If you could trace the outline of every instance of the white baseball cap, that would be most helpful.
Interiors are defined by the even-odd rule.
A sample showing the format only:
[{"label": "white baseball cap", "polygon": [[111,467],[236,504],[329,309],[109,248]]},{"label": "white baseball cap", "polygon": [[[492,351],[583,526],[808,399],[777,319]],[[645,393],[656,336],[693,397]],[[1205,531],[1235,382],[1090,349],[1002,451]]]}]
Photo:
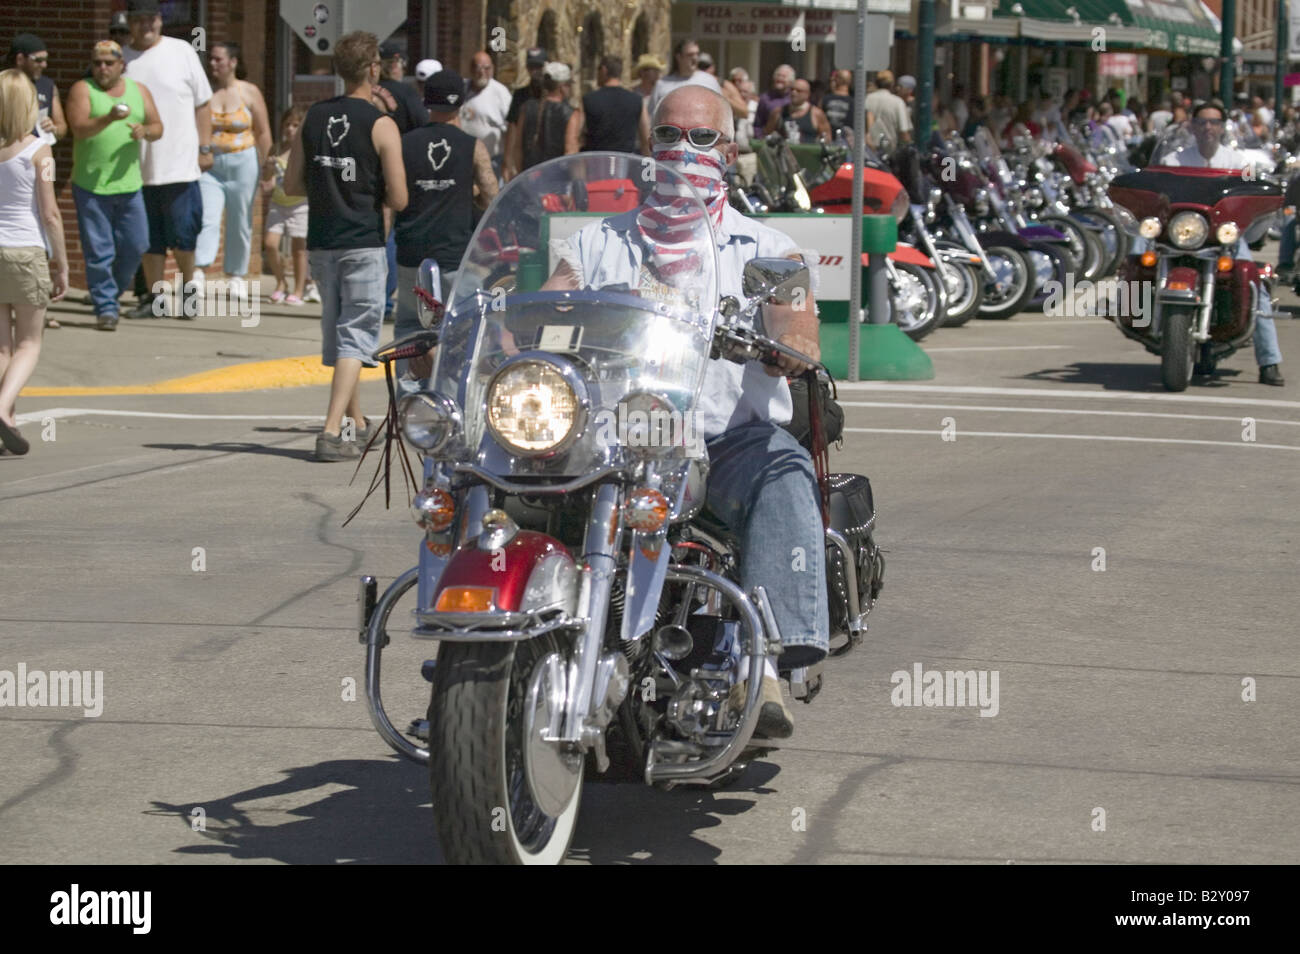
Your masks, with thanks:
[{"label": "white baseball cap", "polygon": [[418,81],[423,82],[437,72],[441,72],[443,68],[441,63],[435,59],[424,59],[417,64],[414,72]]},{"label": "white baseball cap", "polygon": [[553,61],[546,64],[543,71],[545,75],[557,84],[567,83],[571,81],[571,69],[567,64],[557,61]]}]

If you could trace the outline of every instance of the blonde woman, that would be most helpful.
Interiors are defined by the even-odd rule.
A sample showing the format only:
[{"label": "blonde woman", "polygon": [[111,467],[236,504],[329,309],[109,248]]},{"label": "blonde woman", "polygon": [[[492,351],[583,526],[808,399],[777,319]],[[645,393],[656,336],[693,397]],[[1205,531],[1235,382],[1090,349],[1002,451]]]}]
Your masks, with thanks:
[{"label": "blonde woman", "polygon": [[[50,147],[32,133],[38,116],[37,90],[29,78],[18,69],[0,71],[0,443],[10,454],[26,454],[30,446],[16,428],[15,406],[18,395],[34,370],[39,356],[47,304],[64,296],[68,286],[68,264],[62,222],[54,191],[54,164]],[[46,254],[46,236],[53,252],[53,278]]]}]

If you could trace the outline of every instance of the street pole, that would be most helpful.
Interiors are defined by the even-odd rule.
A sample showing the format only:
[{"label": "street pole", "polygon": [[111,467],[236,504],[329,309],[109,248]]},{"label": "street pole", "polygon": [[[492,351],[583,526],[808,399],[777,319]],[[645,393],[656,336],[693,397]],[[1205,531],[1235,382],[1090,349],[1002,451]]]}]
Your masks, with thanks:
[{"label": "street pole", "polygon": [[862,276],[861,278],[863,194],[864,149],[866,135],[865,122],[866,51],[867,0],[858,0],[854,69],[853,179],[851,202],[851,258],[848,312],[849,336],[848,381],[859,381],[859,373]]},{"label": "street pole", "polygon": [[1274,97],[1274,129],[1280,129],[1284,91],[1285,75],[1288,63],[1289,33],[1288,10],[1287,0],[1278,0],[1276,15],[1276,51]]},{"label": "street pole", "polygon": [[935,66],[935,0],[920,0],[918,31],[918,96],[915,138],[918,149],[924,149],[931,135]]},{"label": "street pole", "polygon": [[1233,41],[1235,32],[1236,10],[1236,0],[1223,0],[1221,20],[1221,42],[1220,53],[1222,60],[1220,79],[1220,98],[1228,111],[1232,109],[1234,90],[1234,62]]}]

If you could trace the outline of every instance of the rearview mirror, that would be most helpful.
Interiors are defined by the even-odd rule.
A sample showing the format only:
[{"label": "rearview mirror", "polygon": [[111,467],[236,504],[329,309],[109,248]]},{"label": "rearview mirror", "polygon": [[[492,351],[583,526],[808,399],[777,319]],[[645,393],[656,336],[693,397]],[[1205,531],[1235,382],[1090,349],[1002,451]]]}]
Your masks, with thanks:
[{"label": "rearview mirror", "polygon": [[745,265],[743,276],[743,289],[746,296],[751,298],[760,297],[782,304],[790,304],[801,295],[805,300],[809,294],[810,273],[808,267],[802,262],[786,258],[755,258]]}]

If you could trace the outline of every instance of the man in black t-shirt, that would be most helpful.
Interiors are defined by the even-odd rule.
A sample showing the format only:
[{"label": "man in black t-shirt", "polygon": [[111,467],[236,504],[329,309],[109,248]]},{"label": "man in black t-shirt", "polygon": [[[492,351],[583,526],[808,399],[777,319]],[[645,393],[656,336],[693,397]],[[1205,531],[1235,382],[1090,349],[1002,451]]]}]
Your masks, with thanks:
[{"label": "man in black t-shirt", "polygon": [[513,91],[507,118],[508,123],[504,148],[503,173],[503,181],[508,181],[520,172],[519,167],[511,165],[511,158],[518,148],[518,141],[522,133],[522,113],[525,103],[542,97],[542,81],[543,71],[547,61],[545,49],[538,47],[528,49],[526,56],[526,66],[529,76],[529,82]]},{"label": "man in black t-shirt", "polygon": [[[428,119],[420,94],[415,87],[404,81],[406,61],[402,46],[398,43],[390,41],[380,46],[381,66],[381,78],[376,90],[377,96],[371,101],[393,119],[402,135],[427,123]],[[394,294],[397,289],[397,267],[393,237],[390,231],[387,249],[388,269],[384,315],[385,320],[392,318],[394,311]],[[386,97],[382,91],[389,93]]]},{"label": "man in black t-shirt", "polygon": [[397,251],[398,302],[394,330],[395,339],[419,331],[421,327],[414,290],[421,261],[430,257],[438,263],[441,281],[440,298],[446,304],[459,264],[471,237],[475,222],[473,185],[478,185],[477,203],[484,209],[497,195],[497,179],[485,144],[460,128],[459,110],[465,99],[463,78],[454,70],[442,70],[425,82],[424,100],[432,122],[402,136],[401,150],[410,196],[408,206],[396,216],[394,229]]},{"label": "man in black t-shirt", "polygon": [[507,160],[520,172],[550,159],[578,151],[578,137],[583,115],[569,104],[573,73],[568,65],[560,62],[549,62],[543,69],[543,96],[539,99],[527,101],[521,111],[515,151]]},{"label": "man in black t-shirt", "polygon": [[583,151],[613,151],[630,153],[636,155],[649,155],[649,123],[641,96],[634,91],[623,88],[621,82],[622,58],[610,54],[601,59],[597,69],[598,88],[583,97]]},{"label": "man in black t-shirt", "polygon": [[830,91],[822,97],[821,107],[830,125],[833,138],[839,139],[846,129],[850,135],[853,127],[853,98],[851,94],[852,72],[841,68],[833,72],[830,81]]},{"label": "man in black t-shirt", "polygon": [[11,56],[14,66],[26,74],[36,87],[40,117],[34,132],[38,135],[44,134],[46,141],[51,143],[66,136],[68,129],[57,88],[52,79],[44,74],[48,66],[49,55],[43,40],[29,33],[23,33],[16,36],[11,45]]},{"label": "man in black t-shirt", "polygon": [[[315,457],[322,462],[355,459],[373,431],[361,412],[358,388],[361,366],[376,366],[372,354],[378,349],[387,273],[385,224],[386,210],[401,211],[409,201],[401,154],[401,142],[395,123],[372,103],[373,89],[379,82],[380,57],[377,37],[361,31],[342,36],[333,49],[335,68],[345,85],[345,94],[312,105],[303,120],[301,134],[293,143],[283,185],[286,194],[308,196],[308,248],[312,271],[322,298],[322,363],[334,369],[325,424],[317,440]],[[356,425],[344,430],[345,415]]]}]

